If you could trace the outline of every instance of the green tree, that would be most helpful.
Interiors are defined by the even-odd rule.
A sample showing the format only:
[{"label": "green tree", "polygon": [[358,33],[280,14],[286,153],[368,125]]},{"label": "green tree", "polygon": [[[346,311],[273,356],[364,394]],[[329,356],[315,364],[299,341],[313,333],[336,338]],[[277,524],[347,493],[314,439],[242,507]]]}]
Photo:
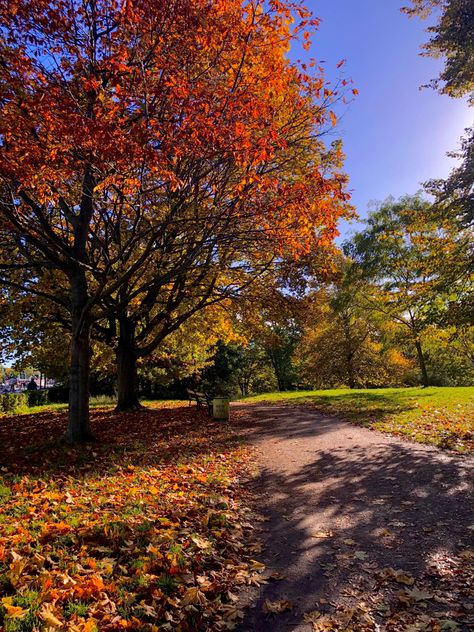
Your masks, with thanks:
[{"label": "green tree", "polygon": [[[434,17],[434,24],[427,29],[431,36],[429,40],[423,47],[423,54],[437,58],[443,58],[444,64],[439,76],[431,82],[431,86],[443,93],[455,98],[467,96],[470,104],[474,105],[474,12],[472,0],[412,0],[411,6],[403,9],[409,16]],[[472,225],[474,218],[474,128],[467,129],[459,151],[451,154],[463,162],[451,172],[447,180],[433,180],[427,183],[428,190],[435,195],[440,206],[448,212],[462,217],[465,225]]]},{"label": "green tree", "polygon": [[[450,297],[440,292],[443,287],[442,270],[456,260],[457,250],[451,225],[448,220],[439,225],[429,202],[419,196],[407,196],[397,201],[390,197],[370,214],[366,223],[366,229],[355,235],[351,243],[345,246],[346,253],[354,260],[353,274],[374,284],[374,292],[365,296],[366,308],[375,310],[403,326],[415,348],[423,384],[428,385],[430,381],[423,346],[423,337],[426,329],[434,321],[441,319],[447,311]],[[456,296],[456,287],[451,287],[450,292]]]},{"label": "green tree", "polygon": [[431,85],[443,93],[453,97],[459,97],[468,95],[470,102],[474,104],[474,14],[472,0],[411,0],[411,6],[406,7],[402,10],[410,16],[417,16],[425,18],[431,15],[435,16],[435,23],[426,30],[430,33],[430,39],[423,47],[423,54],[437,58],[441,56],[444,60],[444,66],[440,73],[439,77],[433,80]]}]

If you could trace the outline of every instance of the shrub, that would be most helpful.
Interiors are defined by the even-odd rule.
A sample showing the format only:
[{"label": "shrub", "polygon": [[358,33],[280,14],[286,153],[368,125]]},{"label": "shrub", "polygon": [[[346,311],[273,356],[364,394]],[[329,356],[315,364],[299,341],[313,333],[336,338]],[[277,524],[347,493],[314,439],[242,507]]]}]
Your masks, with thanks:
[{"label": "shrub", "polygon": [[28,406],[31,407],[45,405],[50,402],[49,398],[49,394],[48,390],[35,390],[37,391],[32,390],[27,392]]},{"label": "shrub", "polygon": [[26,406],[27,404],[27,397],[25,393],[5,393],[0,395],[0,412],[5,413],[13,413]]},{"label": "shrub", "polygon": [[69,387],[62,385],[58,385],[53,387],[48,390],[49,402],[54,403],[67,403],[69,398]]}]

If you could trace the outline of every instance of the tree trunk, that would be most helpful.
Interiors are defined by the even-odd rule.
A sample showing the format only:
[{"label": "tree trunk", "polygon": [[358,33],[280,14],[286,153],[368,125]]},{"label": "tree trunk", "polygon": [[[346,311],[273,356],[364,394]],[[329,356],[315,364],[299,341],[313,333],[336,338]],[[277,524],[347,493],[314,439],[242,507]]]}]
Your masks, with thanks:
[{"label": "tree trunk", "polygon": [[65,440],[70,443],[88,442],[94,439],[90,428],[89,411],[89,381],[91,350],[90,345],[90,335],[91,325],[89,320],[84,316],[83,311],[87,301],[87,282],[82,272],[71,279],[72,327],[70,365],[70,384],[68,425]]},{"label": "tree trunk", "polygon": [[133,322],[128,317],[119,317],[119,339],[117,349],[117,367],[118,389],[118,398],[116,410],[122,412],[138,410],[142,407],[138,399],[137,384],[137,357],[134,348],[134,338],[135,330]]},{"label": "tree trunk", "polygon": [[422,382],[425,387],[429,386],[429,379],[427,370],[425,360],[420,341],[417,339],[415,343],[419,364],[421,370],[422,376]]},{"label": "tree trunk", "polygon": [[354,370],[353,363],[353,355],[352,353],[348,353],[346,359],[347,361],[348,379],[349,388],[354,390],[355,386]]}]

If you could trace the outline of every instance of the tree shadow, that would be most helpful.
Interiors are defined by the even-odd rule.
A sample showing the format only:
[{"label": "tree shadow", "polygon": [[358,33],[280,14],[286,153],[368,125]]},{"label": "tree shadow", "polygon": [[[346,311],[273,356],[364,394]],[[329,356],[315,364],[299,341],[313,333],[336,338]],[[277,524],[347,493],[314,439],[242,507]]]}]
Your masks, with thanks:
[{"label": "tree shadow", "polygon": [[133,413],[118,413],[109,408],[91,409],[91,426],[97,441],[91,444],[72,446],[65,444],[62,439],[67,425],[66,411],[54,411],[5,417],[0,418],[0,473],[18,476],[27,475],[40,477],[69,476],[80,478],[93,472],[99,474],[117,465],[148,467],[170,464],[193,456],[229,449],[229,445],[240,442],[238,438],[233,438],[227,427],[210,419],[206,412],[195,407],[182,406],[170,408],[147,408]]},{"label": "tree shadow", "polygon": [[[309,630],[311,626],[302,624],[303,613],[326,608],[316,601],[322,597],[333,604],[358,601],[388,603],[395,617],[419,616],[412,608],[400,602],[398,594],[405,587],[399,583],[382,581],[384,567],[401,568],[442,596],[449,595],[444,603],[429,601],[422,603],[422,612],[436,612],[438,617],[453,618],[453,612],[468,617],[474,605],[463,573],[453,568],[464,562],[458,555],[472,543],[473,531],[467,529],[473,522],[472,459],[448,455],[437,450],[358,430],[371,439],[365,444],[360,434],[353,440],[344,441],[339,431],[351,440],[351,427],[338,420],[301,409],[273,408],[267,406],[254,408],[242,414],[241,427],[245,435],[259,444],[266,453],[266,467],[252,485],[265,519],[263,534],[264,560],[271,570],[284,574],[284,580],[271,582],[261,587],[255,605],[240,628],[241,632],[296,629]],[[261,609],[266,600],[274,601],[288,598],[295,608],[273,618]],[[400,622],[393,627],[384,627],[383,609],[379,612],[380,629],[404,629]],[[365,629],[354,624],[342,629]]]}]

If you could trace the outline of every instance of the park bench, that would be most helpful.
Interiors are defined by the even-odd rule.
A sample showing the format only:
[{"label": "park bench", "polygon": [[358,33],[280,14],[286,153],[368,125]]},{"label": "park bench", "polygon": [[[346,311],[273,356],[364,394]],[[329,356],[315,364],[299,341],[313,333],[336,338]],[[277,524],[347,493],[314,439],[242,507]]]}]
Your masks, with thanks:
[{"label": "park bench", "polygon": [[195,391],[190,389],[186,389],[190,407],[194,401],[196,403],[198,408],[202,408],[206,405],[209,415],[212,415],[212,398],[209,393]]}]

